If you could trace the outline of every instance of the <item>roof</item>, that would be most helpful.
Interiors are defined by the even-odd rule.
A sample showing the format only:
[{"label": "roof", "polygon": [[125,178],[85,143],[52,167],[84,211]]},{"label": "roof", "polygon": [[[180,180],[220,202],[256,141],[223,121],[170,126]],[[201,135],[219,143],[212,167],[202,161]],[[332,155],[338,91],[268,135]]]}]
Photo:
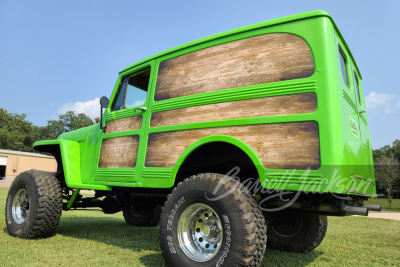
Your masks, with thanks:
[{"label": "roof", "polygon": [[35,153],[28,152],[16,151],[1,149],[0,150],[0,154],[7,154],[20,155],[25,156],[36,157],[45,158],[54,159],[54,157],[46,155]]},{"label": "roof", "polygon": [[146,58],[135,63],[127,67],[120,72],[121,73],[137,66],[155,59],[190,47],[214,40],[226,37],[232,35],[245,32],[267,27],[274,26],[281,24],[303,20],[318,17],[326,17],[330,19],[335,29],[342,40],[353,61],[358,72],[361,78],[361,73],[353,56],[348,46],[336,24],[330,15],[326,11],[320,10],[316,10],[283,17],[270,20],[246,26],[227,31],[209,36],[169,49]]}]

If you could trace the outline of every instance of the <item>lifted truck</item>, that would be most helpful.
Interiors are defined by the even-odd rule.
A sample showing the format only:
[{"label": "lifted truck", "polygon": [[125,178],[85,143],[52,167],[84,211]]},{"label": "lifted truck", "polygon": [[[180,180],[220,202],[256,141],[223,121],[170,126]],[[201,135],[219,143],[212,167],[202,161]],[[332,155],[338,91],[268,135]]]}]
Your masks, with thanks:
[{"label": "lifted truck", "polygon": [[[37,170],[30,170],[19,175],[12,184],[7,198],[6,209],[7,229],[11,235],[25,239],[45,238],[54,234],[62,211],[76,208],[99,207],[106,213],[122,212],[127,223],[136,226],[159,226],[160,245],[167,264],[173,266],[259,266],[267,246],[274,249],[302,253],[310,252],[322,242],[327,229],[327,215],[341,216],[352,214],[367,215],[369,210],[379,210],[380,206],[364,206],[363,201],[376,194],[370,140],[360,71],[334,20],[324,11],[314,11],[268,21],[225,32],[182,45],[137,62],[121,71],[109,101],[105,96],[101,100],[101,123],[60,135],[57,140],[38,141],[33,145],[36,150],[53,154],[59,164],[56,175]],[[94,197],[82,197],[80,189],[95,190]]]}]

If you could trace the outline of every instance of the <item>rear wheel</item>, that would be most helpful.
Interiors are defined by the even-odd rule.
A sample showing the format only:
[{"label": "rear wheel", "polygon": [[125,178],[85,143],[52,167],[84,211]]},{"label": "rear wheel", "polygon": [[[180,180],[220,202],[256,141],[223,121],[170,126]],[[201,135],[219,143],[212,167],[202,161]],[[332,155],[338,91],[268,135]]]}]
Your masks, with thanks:
[{"label": "rear wheel", "polygon": [[56,177],[50,173],[36,170],[29,170],[18,175],[12,184],[8,193],[6,204],[6,219],[7,229],[10,235],[21,238],[30,239],[44,238],[53,235],[59,223],[62,210],[62,197],[60,184]]},{"label": "rear wheel", "polygon": [[321,243],[325,236],[327,229],[327,216],[310,214],[295,212],[282,211],[277,213],[268,214],[268,216],[270,223],[268,227],[268,248],[290,252],[303,253],[307,253],[313,250]]},{"label": "rear wheel", "polygon": [[168,198],[163,209],[160,222],[160,243],[164,258],[169,266],[258,266],[262,259],[266,245],[266,228],[264,218],[254,199],[235,179],[219,174],[206,173],[193,176],[178,184]]}]

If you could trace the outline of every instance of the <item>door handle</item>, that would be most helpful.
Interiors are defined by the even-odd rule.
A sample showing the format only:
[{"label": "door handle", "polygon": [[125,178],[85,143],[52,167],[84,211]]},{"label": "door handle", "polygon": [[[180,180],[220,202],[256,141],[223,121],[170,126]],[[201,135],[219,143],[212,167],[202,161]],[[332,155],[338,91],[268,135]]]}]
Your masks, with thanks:
[{"label": "door handle", "polygon": [[364,110],[359,110],[359,112],[357,113],[361,114],[367,112]]},{"label": "door handle", "polygon": [[134,108],[135,112],[137,110],[146,111],[147,109],[147,107],[138,107]]}]

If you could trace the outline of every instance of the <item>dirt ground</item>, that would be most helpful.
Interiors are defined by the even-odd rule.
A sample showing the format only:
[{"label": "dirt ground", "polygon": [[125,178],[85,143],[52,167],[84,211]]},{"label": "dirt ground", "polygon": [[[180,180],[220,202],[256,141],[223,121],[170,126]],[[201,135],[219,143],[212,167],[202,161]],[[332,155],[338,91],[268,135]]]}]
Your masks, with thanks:
[{"label": "dirt ground", "polygon": [[396,220],[400,221],[400,212],[392,211],[382,211],[380,212],[370,211],[368,215],[369,218],[378,218],[389,219]]}]

